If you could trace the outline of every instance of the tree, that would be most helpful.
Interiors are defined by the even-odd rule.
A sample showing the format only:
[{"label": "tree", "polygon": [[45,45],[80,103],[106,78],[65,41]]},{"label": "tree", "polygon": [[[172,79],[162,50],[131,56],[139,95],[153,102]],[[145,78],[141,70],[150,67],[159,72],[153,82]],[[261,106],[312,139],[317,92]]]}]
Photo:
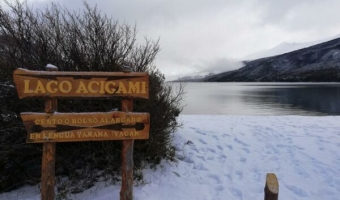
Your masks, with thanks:
[{"label": "tree", "polygon": [[[156,166],[162,158],[173,159],[174,153],[170,136],[180,124],[176,120],[182,109],[180,105],[184,92],[182,87],[175,93],[171,87],[166,85],[164,75],[154,66],[153,62],[159,50],[159,42],[148,39],[142,44],[136,43],[136,25],[132,28],[128,25],[119,23],[103,14],[96,8],[84,3],[84,10],[80,12],[74,12],[53,3],[43,10],[34,10],[25,3],[10,3],[6,1],[9,11],[0,6],[0,78],[1,82],[0,97],[1,112],[0,123],[0,173],[5,175],[0,178],[0,191],[9,190],[26,183],[38,183],[40,176],[41,144],[25,144],[26,133],[18,113],[28,111],[43,112],[43,102],[38,100],[19,100],[13,85],[12,76],[13,71],[19,67],[35,70],[42,70],[47,63],[57,65],[60,71],[120,71],[123,66],[128,65],[138,72],[148,72],[150,76],[150,100],[134,100],[134,110],[138,112],[149,112],[151,120],[150,140],[135,141],[135,172],[140,175],[139,170],[146,162]],[[70,182],[75,179],[81,180],[79,186],[72,182],[72,192],[91,186],[98,177],[99,171],[102,176],[109,177],[115,180],[120,170],[120,158],[121,142],[110,142],[57,143],[57,151],[56,172],[59,177],[64,175],[69,177]],[[59,100],[58,111],[63,112],[75,112],[108,111],[119,107],[119,102],[111,100]],[[64,184],[60,184],[59,189],[63,189]]]}]

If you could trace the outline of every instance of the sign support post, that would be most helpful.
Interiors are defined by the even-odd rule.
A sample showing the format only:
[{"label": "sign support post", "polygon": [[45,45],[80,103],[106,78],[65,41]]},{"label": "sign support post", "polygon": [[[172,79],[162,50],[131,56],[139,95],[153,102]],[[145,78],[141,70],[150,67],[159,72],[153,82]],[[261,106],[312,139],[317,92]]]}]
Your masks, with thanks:
[{"label": "sign support post", "polygon": [[[134,165],[133,160],[133,152],[134,140],[132,139],[130,140],[123,140],[122,143],[122,152],[121,156],[122,162],[122,182],[120,194],[120,200],[132,200],[133,198],[133,169]],[[122,111],[125,112],[131,112],[133,109],[133,100],[122,100]]]},{"label": "sign support post", "polygon": [[[122,162],[122,182],[120,194],[120,200],[132,200],[133,198],[133,170],[134,166],[133,159],[133,152],[134,140],[132,139],[130,140],[123,140],[122,143],[122,152],[121,156]],[[132,112],[133,110],[133,100],[131,99],[125,99],[121,101],[121,108],[123,112]],[[126,66],[123,71],[127,73],[132,72],[132,68]]]},{"label": "sign support post", "polygon": [[[43,144],[42,160],[41,179],[41,199],[44,200],[54,200],[55,172],[55,158],[56,146],[55,142],[46,142],[44,143]],[[58,110],[57,109],[57,99],[46,98],[45,103],[45,112],[48,113],[53,113]],[[55,68],[46,68],[47,71],[56,71],[59,69]]]}]

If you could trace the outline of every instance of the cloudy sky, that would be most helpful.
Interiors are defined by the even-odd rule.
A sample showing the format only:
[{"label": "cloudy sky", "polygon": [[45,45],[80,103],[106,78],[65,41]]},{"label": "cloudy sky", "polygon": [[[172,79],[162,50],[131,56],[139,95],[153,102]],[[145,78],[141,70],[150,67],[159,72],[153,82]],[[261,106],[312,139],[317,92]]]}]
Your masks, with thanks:
[{"label": "cloudy sky", "polygon": [[[96,5],[103,12],[122,22],[137,26],[139,39],[142,44],[144,36],[156,40],[160,38],[161,51],[158,55],[155,63],[168,79],[185,75],[192,72],[223,71],[237,68],[242,66],[239,61],[250,55],[265,49],[270,49],[284,42],[293,43],[291,42],[302,43],[329,38],[340,34],[340,20],[339,16],[340,0],[334,0],[205,0],[86,0],[91,5]],[[83,6],[82,0],[52,0],[72,10],[80,10]],[[28,0],[29,4],[39,7],[49,4],[50,0]]]}]

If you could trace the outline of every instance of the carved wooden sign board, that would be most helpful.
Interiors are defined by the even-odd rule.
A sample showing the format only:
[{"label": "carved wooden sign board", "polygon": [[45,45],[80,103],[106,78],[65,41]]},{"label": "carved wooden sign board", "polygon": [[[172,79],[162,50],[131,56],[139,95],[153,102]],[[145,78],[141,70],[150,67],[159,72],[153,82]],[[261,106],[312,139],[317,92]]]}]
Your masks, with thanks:
[{"label": "carved wooden sign board", "polygon": [[140,139],[148,139],[149,135],[149,113],[137,113],[115,112],[107,112],[105,113],[51,113],[53,114],[45,113],[21,113],[21,117],[28,133],[27,138],[27,143],[58,142],[88,141],[109,140]]},{"label": "carved wooden sign board", "polygon": [[44,97],[53,98],[91,98],[95,97],[118,98],[132,98],[149,99],[149,78],[147,73],[141,72],[132,72],[128,73],[120,72],[64,72],[54,71],[50,72],[46,71],[34,71],[23,69],[18,69],[14,71],[14,81],[16,85],[19,98],[26,98],[30,97],[35,98],[40,98]]}]

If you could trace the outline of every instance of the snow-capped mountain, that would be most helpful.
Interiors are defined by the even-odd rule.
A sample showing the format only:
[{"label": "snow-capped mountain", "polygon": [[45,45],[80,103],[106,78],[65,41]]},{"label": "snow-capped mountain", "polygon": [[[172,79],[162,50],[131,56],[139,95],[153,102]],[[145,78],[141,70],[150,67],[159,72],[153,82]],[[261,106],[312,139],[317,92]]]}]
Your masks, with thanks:
[{"label": "snow-capped mountain", "polygon": [[249,61],[244,61],[245,66],[237,70],[217,74],[208,78],[204,79],[204,81],[224,82],[235,81],[241,82],[264,81],[289,81],[293,82],[298,81],[311,81],[334,82],[340,82],[340,38],[339,38],[312,46],[280,55]]},{"label": "snow-capped mountain", "polygon": [[319,43],[314,42],[302,43],[290,43],[284,42],[278,45],[273,48],[266,50],[260,51],[258,52],[245,57],[244,60],[253,60],[261,58],[269,57],[286,53],[301,49],[309,47]]},{"label": "snow-capped mountain", "polygon": [[253,60],[262,58],[269,57],[277,55],[283,54],[301,49],[309,47],[322,43],[335,39],[340,37],[340,34],[329,38],[324,39],[315,41],[300,43],[292,43],[284,42],[270,49],[260,51],[253,54],[247,56],[242,59],[244,60]]}]

